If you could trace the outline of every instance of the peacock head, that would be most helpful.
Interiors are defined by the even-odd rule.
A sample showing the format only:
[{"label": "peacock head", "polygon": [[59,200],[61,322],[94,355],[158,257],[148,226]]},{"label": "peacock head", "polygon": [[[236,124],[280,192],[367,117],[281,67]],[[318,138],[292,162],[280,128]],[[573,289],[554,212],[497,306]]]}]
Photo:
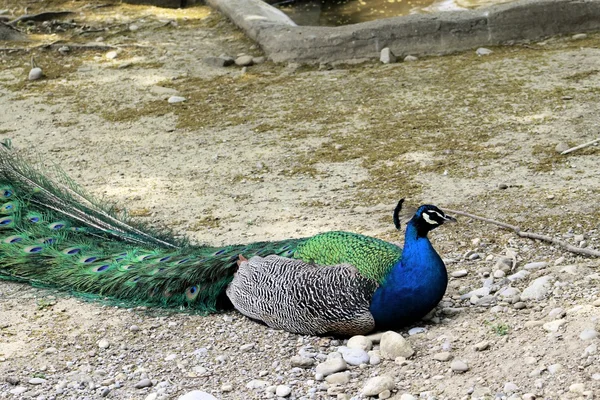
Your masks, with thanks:
[{"label": "peacock head", "polygon": [[[450,216],[434,205],[421,205],[414,214],[409,222],[415,226],[420,236],[426,236],[428,232],[442,225],[447,222],[457,222],[454,217]],[[396,207],[394,211],[394,224],[399,231],[401,227],[400,220],[400,214],[404,200],[405,199],[401,199]]]},{"label": "peacock head", "polygon": [[412,220],[412,221],[416,226],[419,233],[427,234],[430,231],[442,225],[447,222],[456,222],[455,218],[446,214],[440,209],[433,205],[423,205],[418,208]]}]

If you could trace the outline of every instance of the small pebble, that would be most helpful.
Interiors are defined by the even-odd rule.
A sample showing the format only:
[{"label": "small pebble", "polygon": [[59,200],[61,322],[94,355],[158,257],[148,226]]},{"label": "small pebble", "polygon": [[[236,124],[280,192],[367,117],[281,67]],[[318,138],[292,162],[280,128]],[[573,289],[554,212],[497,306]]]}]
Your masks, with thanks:
[{"label": "small pebble", "polygon": [[39,385],[44,383],[48,381],[47,380],[42,378],[33,378],[28,381],[28,382],[33,385]]},{"label": "small pebble", "polygon": [[582,331],[580,335],[580,339],[585,341],[593,339],[597,337],[598,336],[598,332],[594,329],[586,329]]},{"label": "small pebble", "polygon": [[451,364],[450,368],[451,366],[452,371],[459,373],[463,373],[469,370],[469,367],[467,363],[463,361],[459,360],[454,360]]},{"label": "small pebble", "polygon": [[186,101],[186,99],[185,97],[177,96],[170,96],[168,99],[168,103],[170,104],[174,104],[179,103]]},{"label": "small pebble", "polygon": [[452,354],[449,352],[442,352],[434,354],[433,359],[439,361],[445,362],[450,360],[451,358],[452,360]]},{"label": "small pebble", "polygon": [[490,347],[490,343],[487,341],[483,341],[474,345],[475,352],[476,351],[482,351],[486,350]]},{"label": "small pebble", "polygon": [[460,278],[468,275],[468,270],[464,269],[462,270],[452,271],[450,275],[455,278]]},{"label": "small pebble", "polygon": [[483,56],[488,55],[493,53],[493,51],[489,49],[485,48],[479,48],[476,50],[476,54],[479,56]]},{"label": "small pebble", "polygon": [[278,385],[276,389],[275,394],[279,397],[286,397],[290,395],[292,391],[292,390],[289,386],[283,385]]},{"label": "small pebble", "polygon": [[404,58],[404,62],[411,62],[418,61],[418,58],[416,56],[408,55]]},{"label": "small pebble", "polygon": [[385,64],[395,63],[397,61],[397,57],[394,54],[390,49],[386,47],[381,50],[380,55],[380,61]]},{"label": "small pebble", "polygon": [[109,341],[106,339],[102,339],[98,341],[98,347],[101,349],[105,349],[109,347],[110,345]]},{"label": "small pebble", "polygon": [[110,51],[106,53],[105,57],[110,60],[116,59],[118,55],[118,52],[116,51]]},{"label": "small pebble", "polygon": [[361,392],[363,396],[377,396],[386,390],[391,390],[395,388],[395,383],[393,378],[387,375],[383,375],[370,378],[366,383]]},{"label": "small pebble", "polygon": [[543,329],[547,331],[548,332],[557,332],[562,326],[566,324],[566,320],[564,319],[560,319],[549,322],[543,324]]},{"label": "small pebble", "polygon": [[576,34],[571,37],[574,40],[580,40],[585,39],[587,38],[587,34],[583,33],[579,33],[581,34]]},{"label": "small pebble", "polygon": [[30,69],[28,76],[28,80],[32,81],[33,80],[37,80],[43,77],[43,73],[41,68],[37,67]]},{"label": "small pebble", "polygon": [[149,379],[142,379],[133,386],[138,389],[149,387],[150,387],[153,385],[152,381]]}]

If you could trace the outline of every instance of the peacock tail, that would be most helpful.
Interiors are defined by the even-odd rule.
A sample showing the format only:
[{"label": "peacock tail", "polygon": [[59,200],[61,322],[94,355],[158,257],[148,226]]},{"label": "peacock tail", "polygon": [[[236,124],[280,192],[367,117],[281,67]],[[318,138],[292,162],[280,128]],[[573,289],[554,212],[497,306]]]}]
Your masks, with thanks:
[{"label": "peacock tail", "polygon": [[57,168],[52,168],[52,180],[41,167],[32,165],[11,149],[10,142],[6,141],[0,147],[0,278],[28,282],[34,285],[65,290],[83,297],[116,300],[124,306],[142,305],[192,309],[205,313],[214,312],[229,306],[225,291],[238,267],[239,254],[247,257],[277,255],[320,265],[352,264],[367,278],[381,282],[394,264],[401,258],[401,248],[383,241],[349,232],[327,232],[310,238],[292,239],[273,242],[260,242],[220,247],[192,245],[185,239],[179,239],[170,231],[148,226],[131,220],[124,211],[101,203],[93,198]]}]

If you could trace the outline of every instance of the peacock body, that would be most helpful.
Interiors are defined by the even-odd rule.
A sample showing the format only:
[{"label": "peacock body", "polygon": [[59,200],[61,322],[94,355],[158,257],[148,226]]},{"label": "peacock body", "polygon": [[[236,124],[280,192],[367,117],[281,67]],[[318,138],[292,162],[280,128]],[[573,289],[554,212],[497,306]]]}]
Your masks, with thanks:
[{"label": "peacock body", "polygon": [[233,306],[241,312],[272,327],[305,334],[352,334],[368,332],[376,327],[394,328],[422,317],[438,303],[446,289],[447,277],[444,264],[427,239],[427,232],[451,218],[434,206],[422,206],[407,226],[404,249],[381,240],[348,232],[329,232],[306,238],[218,247],[193,245],[166,232],[155,232],[93,199],[61,172],[52,181],[37,167],[28,164],[5,143],[0,149],[0,278],[28,282],[34,285],[62,289],[84,297],[115,300],[126,306],[144,305],[193,310],[203,313],[216,312]]}]

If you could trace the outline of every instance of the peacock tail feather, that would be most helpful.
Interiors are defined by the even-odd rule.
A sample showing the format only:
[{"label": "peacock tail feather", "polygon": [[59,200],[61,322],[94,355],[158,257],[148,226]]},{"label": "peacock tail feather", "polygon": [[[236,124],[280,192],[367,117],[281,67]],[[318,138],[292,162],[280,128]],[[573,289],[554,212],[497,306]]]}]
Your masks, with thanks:
[{"label": "peacock tail feather", "polygon": [[383,241],[349,232],[327,232],[313,237],[272,242],[260,242],[220,247],[192,245],[168,231],[134,221],[116,207],[103,204],[92,197],[56,167],[51,170],[52,179],[48,178],[47,169],[27,163],[23,158],[11,149],[10,142],[0,143],[0,278],[28,282],[34,285],[62,289],[87,298],[114,299],[124,306],[144,305],[194,309],[203,313],[214,312],[230,305],[225,291],[238,267],[239,254],[245,257],[276,255],[293,258],[320,265],[352,264],[366,277],[381,282],[395,263],[401,258],[401,248]]},{"label": "peacock tail feather", "polygon": [[276,242],[261,242],[221,247],[194,246],[164,230],[157,230],[130,220],[125,213],[118,213],[116,208],[103,205],[91,197],[60,171],[57,179],[50,180],[40,169],[27,163],[11,149],[8,142],[0,147],[0,278],[29,282],[35,285],[66,290],[83,296],[116,299],[125,305],[155,305],[173,308],[192,308],[202,312],[213,312],[227,304],[223,293],[237,268],[236,262],[240,254],[250,257],[276,254],[289,257],[305,239],[293,239]]}]

